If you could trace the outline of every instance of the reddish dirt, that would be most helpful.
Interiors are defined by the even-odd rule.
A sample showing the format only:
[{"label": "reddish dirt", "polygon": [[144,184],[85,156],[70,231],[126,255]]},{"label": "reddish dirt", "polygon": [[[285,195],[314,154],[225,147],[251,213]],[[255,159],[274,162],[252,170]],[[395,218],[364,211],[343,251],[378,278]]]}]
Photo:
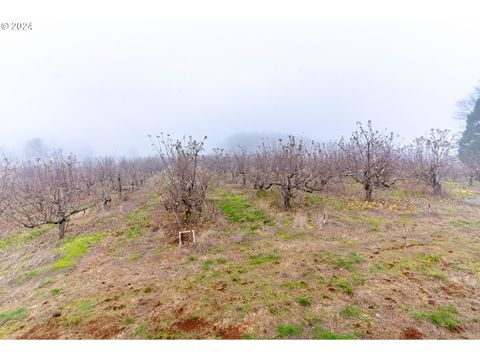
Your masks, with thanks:
[{"label": "reddish dirt", "polygon": [[18,337],[18,339],[39,339],[46,340],[57,339],[60,337],[60,333],[56,327],[56,319],[51,319],[46,322],[35,325],[27,331]]},{"label": "reddish dirt", "polygon": [[115,338],[117,334],[121,333],[125,328],[119,324],[117,319],[110,317],[101,317],[103,318],[98,318],[88,323],[83,327],[82,332],[86,335],[81,338],[104,339],[108,339]]},{"label": "reddish dirt", "polygon": [[423,339],[424,335],[418,330],[410,327],[408,328],[403,329],[401,338],[404,339]]},{"label": "reddish dirt", "polygon": [[201,330],[207,326],[208,326],[208,322],[201,318],[191,318],[189,319],[181,320],[174,323],[171,328],[174,330],[178,330],[188,332],[193,332]]},{"label": "reddish dirt", "polygon": [[241,329],[239,327],[235,326],[230,326],[230,327],[221,330],[217,333],[224,339],[241,339],[242,335]]}]

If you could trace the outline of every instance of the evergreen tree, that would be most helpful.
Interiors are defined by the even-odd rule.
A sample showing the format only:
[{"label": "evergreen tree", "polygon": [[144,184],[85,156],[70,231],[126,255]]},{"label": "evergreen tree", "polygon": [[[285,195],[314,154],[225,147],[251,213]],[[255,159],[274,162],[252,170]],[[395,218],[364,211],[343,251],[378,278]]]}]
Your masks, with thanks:
[{"label": "evergreen tree", "polygon": [[459,142],[459,152],[458,152],[460,160],[465,164],[469,171],[468,176],[472,185],[473,179],[480,179],[480,98],[478,98],[472,111],[466,116],[466,127]]}]

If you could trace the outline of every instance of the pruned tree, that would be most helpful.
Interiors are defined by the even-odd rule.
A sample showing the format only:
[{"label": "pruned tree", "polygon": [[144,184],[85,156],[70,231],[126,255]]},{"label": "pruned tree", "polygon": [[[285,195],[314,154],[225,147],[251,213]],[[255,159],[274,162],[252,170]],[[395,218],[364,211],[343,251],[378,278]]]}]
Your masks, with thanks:
[{"label": "pruned tree", "polygon": [[206,204],[206,199],[207,189],[210,183],[210,175],[205,172],[201,167],[201,154],[204,149],[204,142],[207,137],[200,141],[195,140],[191,137],[184,137],[180,140],[174,140],[168,135],[162,135],[155,138],[150,137],[154,148],[163,163],[165,178],[163,201],[165,207],[174,217],[179,229],[183,230],[185,226],[198,220]]},{"label": "pruned tree", "polygon": [[204,165],[206,169],[211,173],[213,178],[215,179],[215,184],[222,180],[226,179],[229,172],[233,167],[230,154],[221,148],[213,148],[212,153],[204,156]]},{"label": "pruned tree", "polygon": [[233,172],[234,178],[240,176],[242,184],[242,186],[246,187],[247,180],[249,173],[250,168],[249,157],[246,146],[238,146],[236,150],[234,151],[233,156]]},{"label": "pruned tree", "polygon": [[310,182],[312,175],[308,167],[308,163],[306,155],[306,148],[304,142],[290,135],[285,142],[280,138],[278,144],[273,153],[271,170],[272,176],[272,184],[279,188],[283,199],[284,208],[287,209],[291,208],[291,200],[296,197],[297,190],[305,190],[307,183],[314,184]]},{"label": "pruned tree", "polygon": [[324,190],[327,185],[339,174],[339,163],[337,145],[333,143],[320,143],[312,142],[311,147],[306,149],[306,153],[308,169],[310,176],[306,178],[305,186],[305,191],[309,192],[320,191]]},{"label": "pruned tree", "polygon": [[368,121],[366,128],[359,122],[357,122],[357,129],[351,136],[349,140],[341,139],[338,145],[343,155],[343,162],[345,175],[349,176],[362,185],[365,192],[365,200],[370,202],[373,198],[373,189],[380,187],[390,187],[396,183],[400,177],[396,169],[396,163],[401,156],[401,152],[397,143],[397,139],[392,132],[386,133],[373,129],[372,122]]},{"label": "pruned tree", "polygon": [[96,175],[98,184],[98,188],[97,192],[100,199],[104,208],[108,208],[112,201],[112,194],[118,191],[117,185],[118,171],[118,167],[115,161],[112,157],[106,156],[97,158],[97,168]]},{"label": "pruned tree", "polygon": [[262,191],[268,190],[273,184],[273,176],[272,172],[273,158],[274,149],[270,148],[263,140],[262,144],[252,156],[251,159],[252,165],[252,169],[249,174],[255,189]]},{"label": "pruned tree", "polygon": [[454,145],[454,137],[449,130],[431,129],[429,133],[421,137],[415,139],[409,151],[410,166],[413,171],[414,176],[431,186],[435,195],[441,195],[443,192],[441,181],[443,175],[448,165],[451,161],[451,155]]},{"label": "pruned tree", "polygon": [[58,225],[59,239],[63,239],[67,224],[72,216],[90,207],[88,193],[82,183],[80,176],[79,165],[74,156],[70,155],[65,157],[60,151],[56,151],[41,162],[33,163],[25,163],[13,168],[11,180],[7,185],[8,197],[5,213],[11,221],[24,227],[33,228],[46,224]]}]

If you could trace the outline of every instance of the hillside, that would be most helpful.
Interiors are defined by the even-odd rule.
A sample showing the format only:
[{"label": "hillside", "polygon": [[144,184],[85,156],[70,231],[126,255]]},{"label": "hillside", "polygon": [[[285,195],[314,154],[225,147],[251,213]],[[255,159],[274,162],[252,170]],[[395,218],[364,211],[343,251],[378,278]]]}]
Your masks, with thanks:
[{"label": "hillside", "polygon": [[[375,192],[375,202],[364,202],[361,186],[350,184],[315,194],[300,194],[291,210],[283,211],[280,198],[272,192],[261,192],[231,184],[220,185],[209,193],[211,218],[197,230],[197,244],[178,246],[175,235],[165,230],[165,217],[156,177],[149,179],[144,187],[129,193],[123,199],[115,198],[107,211],[100,206],[76,215],[71,222],[64,240],[58,240],[56,228],[48,227],[20,232],[6,223],[1,223],[0,250],[0,338],[74,338],[115,339],[238,338],[251,339],[300,338],[317,339],[480,338],[480,187],[457,182],[446,182],[447,196],[436,201],[426,189],[402,183],[392,190]],[[328,221],[323,225],[324,212]]]}]

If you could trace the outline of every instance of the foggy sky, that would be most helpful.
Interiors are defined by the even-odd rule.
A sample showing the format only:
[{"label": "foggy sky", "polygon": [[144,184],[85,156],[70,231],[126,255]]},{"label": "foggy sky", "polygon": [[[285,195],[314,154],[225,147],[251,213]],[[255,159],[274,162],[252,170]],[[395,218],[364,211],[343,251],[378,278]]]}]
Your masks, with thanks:
[{"label": "foggy sky", "polygon": [[209,135],[209,145],[217,146],[234,133],[290,133],[320,140],[336,139],[354,130],[355,122],[372,120],[377,127],[390,129],[407,138],[421,135],[433,126],[461,131],[461,123],[453,118],[456,103],[470,92],[480,78],[480,29],[476,24],[440,23],[303,22],[233,22],[53,23],[33,23],[33,32],[0,32],[0,147],[8,151],[21,150],[28,139],[36,137],[44,139],[47,144],[83,155],[148,155],[152,153],[147,135],[165,132],[178,136],[189,134],[196,136]]}]

